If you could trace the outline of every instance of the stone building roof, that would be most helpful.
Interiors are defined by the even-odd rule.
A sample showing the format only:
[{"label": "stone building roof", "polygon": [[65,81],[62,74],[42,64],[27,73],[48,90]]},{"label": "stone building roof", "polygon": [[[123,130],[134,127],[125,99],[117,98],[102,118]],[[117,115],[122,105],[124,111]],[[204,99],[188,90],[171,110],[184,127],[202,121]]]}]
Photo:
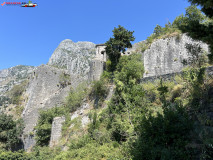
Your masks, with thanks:
[{"label": "stone building roof", "polygon": [[106,46],[106,44],[102,43],[104,44],[97,44],[96,47],[101,46]]}]

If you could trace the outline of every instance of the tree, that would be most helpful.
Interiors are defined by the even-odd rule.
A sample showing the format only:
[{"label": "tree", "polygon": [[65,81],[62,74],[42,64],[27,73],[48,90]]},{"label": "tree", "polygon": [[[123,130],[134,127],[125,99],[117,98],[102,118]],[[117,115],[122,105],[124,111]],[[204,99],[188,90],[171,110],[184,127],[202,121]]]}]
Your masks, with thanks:
[{"label": "tree", "polygon": [[112,72],[115,70],[120,58],[121,54],[121,51],[123,54],[126,50],[126,48],[131,48],[132,46],[131,41],[134,41],[135,39],[135,37],[133,35],[134,31],[131,31],[133,32],[127,30],[123,27],[119,25],[118,28],[114,28],[113,33],[113,38],[111,38],[105,43],[107,47],[106,48],[106,54],[108,55],[109,59],[111,62],[111,66],[110,68]]},{"label": "tree", "polygon": [[159,25],[157,25],[154,30],[154,33],[158,36],[163,32],[162,27]]},{"label": "tree", "polygon": [[0,113],[0,143],[4,144],[4,147],[9,150],[13,150],[16,149],[21,142],[20,136],[21,136],[23,128],[23,122],[20,120],[14,121],[12,116],[10,114],[9,116],[3,113]]},{"label": "tree", "polygon": [[187,0],[190,2],[194,5],[200,5],[201,7],[201,11],[205,13],[208,17],[212,18],[213,16],[213,0]]},{"label": "tree", "polygon": [[41,110],[40,113],[38,123],[36,127],[35,126],[36,132],[36,144],[39,146],[47,146],[49,143],[51,136],[51,131],[53,119],[58,116],[66,115],[65,114],[65,110],[61,107],[56,107],[46,110]]},{"label": "tree", "polygon": [[[213,9],[212,7],[208,8],[207,17],[195,6],[193,5],[186,9],[186,13],[184,17],[182,17],[182,19],[183,23],[182,23],[178,26],[180,30],[184,33],[186,33],[192,38],[196,40],[200,40],[208,44],[211,53],[208,55],[210,62],[213,62],[213,20],[212,15],[208,12],[210,12],[210,9],[213,13]],[[194,4],[199,4],[205,8],[206,3],[201,0],[188,0]],[[203,3],[198,3],[198,2],[202,2]]]},{"label": "tree", "polygon": [[191,142],[190,132],[193,130],[193,123],[190,119],[188,114],[185,109],[181,106],[176,105],[172,107],[167,105],[167,109],[163,110],[163,114],[158,113],[154,116],[150,114],[146,115],[147,116],[142,115],[139,121],[140,125],[138,128],[139,135],[137,140],[133,143],[132,150],[133,160],[185,160],[194,159],[194,155],[190,153],[190,149],[186,148],[186,145]]}]

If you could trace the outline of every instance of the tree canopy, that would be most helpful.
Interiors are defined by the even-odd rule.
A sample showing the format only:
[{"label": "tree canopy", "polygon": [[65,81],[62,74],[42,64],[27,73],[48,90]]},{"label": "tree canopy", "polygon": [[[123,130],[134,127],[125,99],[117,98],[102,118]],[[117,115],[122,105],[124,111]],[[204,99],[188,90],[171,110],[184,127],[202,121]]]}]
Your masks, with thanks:
[{"label": "tree canopy", "polygon": [[[182,22],[179,24],[179,28],[183,33],[187,33],[190,37],[196,40],[200,40],[208,44],[211,54],[208,55],[209,57],[210,62],[213,62],[213,38],[212,40],[213,34],[213,18],[208,18],[213,16],[210,16],[210,14],[207,14],[208,17],[206,17],[194,4],[186,9],[186,13],[185,16],[183,16],[179,17],[179,21]],[[208,9],[211,9],[213,13],[213,9],[212,7]],[[195,3],[195,1],[192,1],[193,3],[198,4],[200,3]]]},{"label": "tree canopy", "polygon": [[213,0],[187,0],[190,2],[194,5],[200,5],[201,7],[201,11],[205,13],[206,15],[207,16],[211,18],[213,17]]},{"label": "tree canopy", "polygon": [[126,50],[126,48],[131,48],[132,46],[131,41],[134,41],[135,39],[135,37],[133,35],[134,31],[129,31],[127,30],[123,27],[119,25],[118,28],[114,28],[113,33],[113,38],[110,38],[106,43],[107,47],[106,48],[106,52],[108,56],[110,61],[111,61],[111,71],[114,71],[116,69],[116,65],[118,64],[121,54],[121,51],[123,54]]}]

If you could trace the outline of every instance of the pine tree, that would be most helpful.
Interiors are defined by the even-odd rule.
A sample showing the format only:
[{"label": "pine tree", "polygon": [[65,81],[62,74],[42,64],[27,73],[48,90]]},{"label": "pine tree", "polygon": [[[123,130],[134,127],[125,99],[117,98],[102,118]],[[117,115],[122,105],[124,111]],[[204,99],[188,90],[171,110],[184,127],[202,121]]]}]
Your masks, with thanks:
[{"label": "pine tree", "polygon": [[134,41],[135,39],[135,37],[133,35],[134,31],[131,31],[133,32],[127,30],[123,27],[119,25],[118,28],[114,28],[113,33],[113,38],[110,38],[106,43],[106,52],[108,56],[110,61],[111,61],[111,68],[110,66],[112,73],[115,70],[120,58],[121,54],[121,51],[123,54],[126,50],[126,48],[131,48],[132,46],[131,41]]}]

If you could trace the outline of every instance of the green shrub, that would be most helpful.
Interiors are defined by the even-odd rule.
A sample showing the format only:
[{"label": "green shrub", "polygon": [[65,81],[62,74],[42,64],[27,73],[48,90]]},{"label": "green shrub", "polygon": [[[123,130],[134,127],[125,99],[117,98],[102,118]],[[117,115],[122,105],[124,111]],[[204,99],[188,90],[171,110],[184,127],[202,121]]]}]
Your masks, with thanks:
[{"label": "green shrub", "polygon": [[193,128],[193,124],[185,110],[181,107],[177,106],[175,108],[171,108],[164,110],[163,115],[159,114],[155,116],[150,115],[147,117],[142,116],[141,125],[139,131],[140,134],[138,140],[134,143],[134,147],[132,151],[133,159],[142,160],[162,159],[167,160],[186,160],[193,159],[190,154],[190,151],[185,149],[185,147],[191,140],[190,134]]},{"label": "green shrub", "polygon": [[174,102],[176,98],[181,96],[183,86],[179,84],[175,86],[174,87],[172,91],[172,100],[171,98],[172,102]]},{"label": "green shrub", "polygon": [[59,78],[59,83],[61,88],[64,88],[72,83],[70,83],[71,78],[70,80],[70,75],[65,73],[62,73]]},{"label": "green shrub", "polygon": [[88,141],[84,138],[82,138],[86,140],[86,141],[82,142],[85,144],[83,145],[81,145],[75,148],[73,148],[66,152],[62,152],[54,158],[57,160],[64,160],[68,159],[79,160],[98,159],[111,159],[116,160],[125,159],[125,158],[122,154],[119,147],[116,146],[111,143],[106,143],[102,145],[97,144],[95,141],[91,141],[91,140]]},{"label": "green shrub", "polygon": [[129,56],[123,56],[121,57],[119,62],[117,66],[117,69],[115,75],[115,81],[117,81],[119,83],[118,81],[123,82],[121,83],[128,84],[137,82],[142,78],[144,71],[144,69],[143,64],[141,59],[141,55],[137,54],[133,54]]},{"label": "green shrub", "polygon": [[166,25],[165,23],[165,27],[161,27],[160,25],[156,25],[155,29],[154,30],[153,34],[152,34],[148,37],[147,38],[146,42],[141,44],[140,46],[140,50],[143,52],[151,46],[152,42],[153,42],[158,39],[160,39],[172,37],[177,36],[175,37],[180,38],[181,31],[178,28],[177,23],[181,23],[180,19],[177,19],[180,17],[176,17],[178,18],[174,20],[173,24],[172,25],[169,21]]},{"label": "green shrub", "polygon": [[112,62],[108,59],[106,62],[106,70],[107,72],[111,72],[113,70],[112,67]]},{"label": "green shrub", "polygon": [[24,106],[19,105],[15,107],[15,114],[19,117],[21,117],[21,115],[24,109]]},{"label": "green shrub", "polygon": [[11,102],[14,104],[19,105],[21,100],[21,96],[22,94],[25,90],[27,85],[28,85],[28,81],[23,81],[20,85],[16,85],[11,89],[10,94],[9,94],[11,98]]},{"label": "green shrub", "polygon": [[4,144],[6,149],[16,149],[20,143],[21,141],[20,137],[22,133],[23,128],[23,124],[22,120],[20,120],[14,121],[12,116],[10,114],[9,116],[5,114],[1,113],[0,116],[0,142]]},{"label": "green shrub", "polygon": [[30,158],[30,160],[53,160],[56,156],[57,155],[61,152],[61,149],[59,148],[50,148],[45,146],[43,147],[37,146],[33,148],[31,153],[28,154],[28,155]]},{"label": "green shrub", "polygon": [[83,100],[88,94],[88,89],[86,85],[87,84],[81,84],[75,89],[71,89],[69,94],[66,98],[66,107],[69,108],[69,112],[73,112],[82,105]]},{"label": "green shrub", "polygon": [[92,96],[100,98],[104,98],[107,94],[108,90],[107,84],[105,79],[102,79],[98,81],[94,81],[92,85],[92,89],[91,94]]},{"label": "green shrub", "polygon": [[108,82],[112,83],[113,79],[113,73],[112,72],[104,71],[102,75],[101,74],[101,79],[103,79]]},{"label": "green shrub", "polygon": [[30,156],[26,153],[22,151],[17,152],[5,151],[1,151],[0,149],[0,160],[32,160]]},{"label": "green shrub", "polygon": [[3,106],[5,104],[11,103],[11,99],[9,97],[5,96],[0,96],[0,106]]},{"label": "green shrub", "polygon": [[52,123],[54,118],[58,116],[61,116],[66,114],[66,109],[65,111],[64,107],[57,107],[44,111],[40,111],[40,113],[38,123],[35,128],[36,132],[36,144],[40,146],[47,146],[49,144],[51,133]]},{"label": "green shrub", "polygon": [[148,101],[149,100],[150,102],[154,102],[158,99],[156,98],[159,98],[159,91],[157,89],[157,84],[150,82],[146,82],[148,83],[143,83],[142,86],[144,88],[146,97]]}]

